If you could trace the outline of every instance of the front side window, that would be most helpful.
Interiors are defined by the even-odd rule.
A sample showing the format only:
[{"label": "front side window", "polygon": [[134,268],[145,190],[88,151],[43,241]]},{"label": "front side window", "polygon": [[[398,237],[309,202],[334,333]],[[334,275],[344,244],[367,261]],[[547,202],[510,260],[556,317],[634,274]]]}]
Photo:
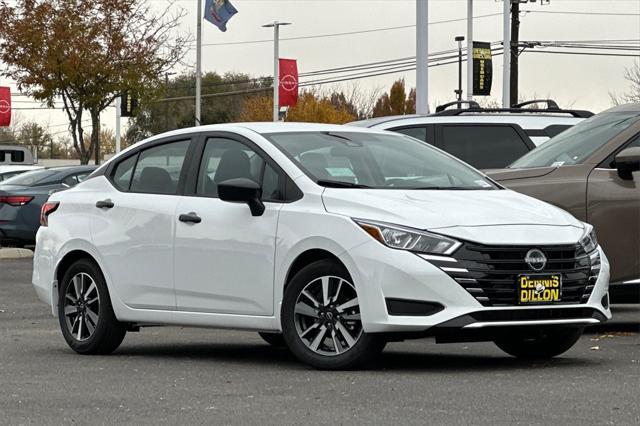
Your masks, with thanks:
[{"label": "front side window", "polygon": [[435,148],[427,144],[399,134],[393,135],[370,133],[342,132],[288,132],[262,135],[270,140],[290,158],[312,179],[320,185],[338,187],[353,187],[383,189],[497,189],[494,184],[477,171]]},{"label": "front side window", "polygon": [[475,126],[464,125],[460,126],[442,126],[442,149],[473,166],[481,169],[502,168],[508,165],[525,154],[530,150],[515,129],[510,126]]},{"label": "front side window", "polygon": [[208,138],[199,169],[196,194],[209,197],[218,197],[218,184],[227,180],[241,178],[249,179],[262,185],[263,201],[274,201],[283,199],[280,189],[281,185],[281,175],[259,155],[249,147],[237,141],[224,138]]},{"label": "front side window", "polygon": [[612,111],[599,114],[592,117],[561,133],[544,144],[521,158],[508,167],[512,168],[556,167],[581,164],[593,153],[640,119],[640,113],[627,111],[619,112]]}]

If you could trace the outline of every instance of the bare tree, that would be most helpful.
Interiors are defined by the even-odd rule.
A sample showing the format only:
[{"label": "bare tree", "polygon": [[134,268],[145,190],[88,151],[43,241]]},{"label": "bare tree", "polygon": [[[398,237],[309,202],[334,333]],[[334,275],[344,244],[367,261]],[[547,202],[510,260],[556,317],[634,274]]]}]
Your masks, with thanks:
[{"label": "bare tree", "polygon": [[630,84],[629,91],[620,95],[610,92],[610,97],[613,105],[619,105],[627,103],[635,103],[640,102],[640,60],[635,60],[632,66],[625,68],[624,77]]}]

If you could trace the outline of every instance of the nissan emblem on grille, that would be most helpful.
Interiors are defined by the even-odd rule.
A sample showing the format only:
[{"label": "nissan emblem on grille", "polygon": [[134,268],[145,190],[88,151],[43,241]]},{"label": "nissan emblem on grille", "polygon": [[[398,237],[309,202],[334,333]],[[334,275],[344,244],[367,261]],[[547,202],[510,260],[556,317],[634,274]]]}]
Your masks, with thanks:
[{"label": "nissan emblem on grille", "polygon": [[540,271],[544,269],[547,263],[547,259],[543,252],[538,249],[530,249],[527,253],[524,259],[527,264],[532,270],[536,271]]}]

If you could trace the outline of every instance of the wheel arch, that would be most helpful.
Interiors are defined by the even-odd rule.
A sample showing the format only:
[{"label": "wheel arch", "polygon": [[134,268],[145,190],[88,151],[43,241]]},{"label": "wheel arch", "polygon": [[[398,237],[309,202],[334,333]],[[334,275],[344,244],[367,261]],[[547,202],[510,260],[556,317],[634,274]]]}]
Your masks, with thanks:
[{"label": "wheel arch", "polygon": [[284,288],[286,288],[295,275],[306,266],[314,262],[327,259],[330,260],[334,260],[342,265],[349,274],[349,271],[347,267],[340,259],[337,255],[327,250],[319,248],[312,248],[314,249],[309,249],[299,254],[290,265],[285,278]]}]

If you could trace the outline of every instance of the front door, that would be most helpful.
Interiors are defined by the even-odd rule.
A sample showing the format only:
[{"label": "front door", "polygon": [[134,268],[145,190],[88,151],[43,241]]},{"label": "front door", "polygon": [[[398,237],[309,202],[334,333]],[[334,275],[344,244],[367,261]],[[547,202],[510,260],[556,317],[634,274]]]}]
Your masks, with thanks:
[{"label": "front door", "polygon": [[[594,225],[598,239],[611,264],[611,282],[616,283],[640,278],[640,173],[634,173],[634,180],[624,180],[619,177],[613,163],[614,154],[591,172],[588,179],[587,204],[587,222]],[[640,146],[640,135],[626,144],[622,149]]]},{"label": "front door", "polygon": [[[272,162],[248,141],[226,137],[210,137],[202,140],[202,154],[193,193],[182,198],[178,205],[177,216],[184,214],[197,220],[182,222],[176,216],[175,261],[175,287],[178,309],[184,311],[273,316],[273,293],[276,234],[282,194],[283,175]],[[217,186],[220,182],[236,178],[248,178],[262,184],[265,214],[253,217],[247,205],[224,202],[218,198]]]}]

